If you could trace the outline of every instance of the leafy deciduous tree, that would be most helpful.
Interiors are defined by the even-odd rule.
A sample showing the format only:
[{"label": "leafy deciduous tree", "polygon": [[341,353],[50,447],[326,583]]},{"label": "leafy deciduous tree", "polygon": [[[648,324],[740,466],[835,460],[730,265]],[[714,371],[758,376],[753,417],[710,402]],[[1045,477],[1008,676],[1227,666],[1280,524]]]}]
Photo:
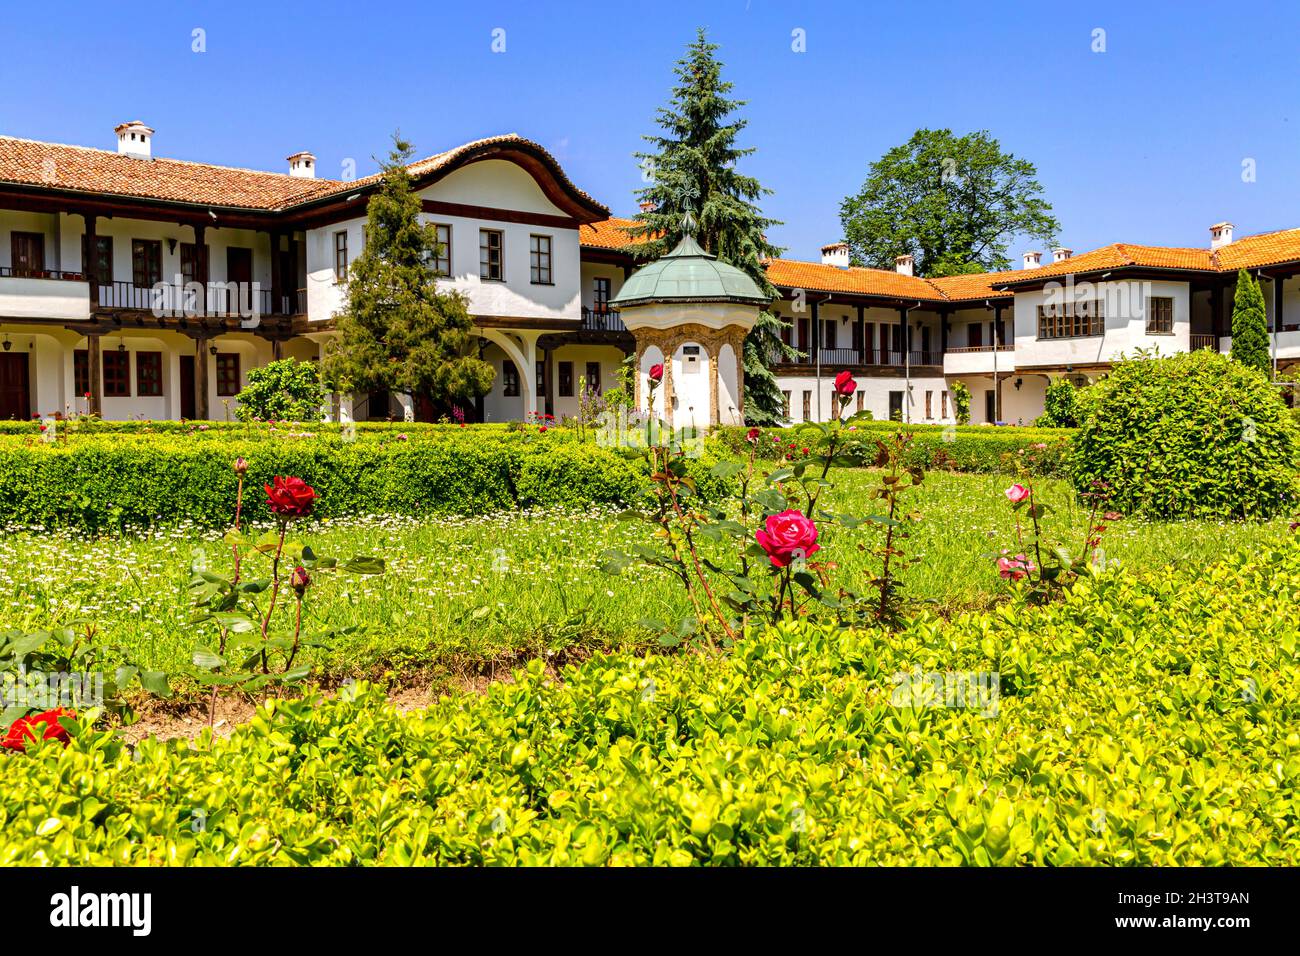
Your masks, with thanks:
[{"label": "leafy deciduous tree", "polygon": [[1002,150],[998,141],[983,130],[956,137],[949,129],[920,129],[904,144],[891,149],[870,166],[867,179],[858,194],[846,198],[841,205],[841,222],[854,264],[893,269],[897,255],[912,254],[918,275],[936,276],[1008,269],[1007,245],[1014,236],[1034,237],[1051,246],[1060,227],[1043,197],[1035,165]]}]

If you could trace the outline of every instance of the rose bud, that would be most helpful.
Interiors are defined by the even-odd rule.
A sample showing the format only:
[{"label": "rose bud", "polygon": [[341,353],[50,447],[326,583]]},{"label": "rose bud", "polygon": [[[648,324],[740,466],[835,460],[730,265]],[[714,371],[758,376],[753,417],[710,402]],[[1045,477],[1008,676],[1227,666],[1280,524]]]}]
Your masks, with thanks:
[{"label": "rose bud", "polygon": [[233,470],[237,475],[242,476],[246,474],[248,470],[248,464],[245,458],[241,457],[237,457],[233,465]]},{"label": "rose bud", "polygon": [[299,597],[301,597],[312,582],[306,569],[301,566],[297,566],[293,571],[290,580],[290,584]]},{"label": "rose bud", "polygon": [[662,380],[664,373],[664,368],[663,364],[655,364],[650,369],[648,375],[651,382],[658,383]]}]

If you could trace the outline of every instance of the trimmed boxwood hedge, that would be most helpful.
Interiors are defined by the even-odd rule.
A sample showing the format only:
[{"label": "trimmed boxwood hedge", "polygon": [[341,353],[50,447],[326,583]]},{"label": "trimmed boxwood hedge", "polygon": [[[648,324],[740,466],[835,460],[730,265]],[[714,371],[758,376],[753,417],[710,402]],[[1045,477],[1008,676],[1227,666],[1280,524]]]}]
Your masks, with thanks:
[{"label": "trimmed boxwood hedge", "polygon": [[[645,462],[566,436],[563,430],[517,432],[473,428],[428,434],[407,440],[341,442],[337,437],[285,439],[208,435],[129,434],[83,437],[49,445],[12,438],[0,439],[0,524],[73,528],[94,532],[190,521],[205,527],[227,527],[232,519],[237,480],[231,465],[241,455],[249,462],[245,515],[254,520],[269,518],[261,488],[276,475],[299,475],[318,491],[318,516],[474,514],[525,507],[630,504],[648,480]],[[725,481],[708,473],[716,459],[707,448],[704,455],[687,463],[705,497],[720,495]]]},{"label": "trimmed boxwood hedge", "polygon": [[[1073,429],[1049,429],[1003,426],[973,426],[901,425],[894,422],[868,422],[857,426],[861,430],[877,434],[883,439],[903,429],[913,434],[908,463],[926,468],[979,473],[998,473],[1012,470],[1007,456],[1023,457],[1022,451],[1035,472],[1047,477],[1065,474],[1065,458]],[[715,433],[734,454],[749,454],[748,428],[726,426]],[[762,430],[772,440],[759,442],[760,452],[771,449],[774,442],[804,444],[799,435],[801,426]]]},{"label": "trimmed boxwood hedge", "polygon": [[[538,660],[486,693],[447,699],[425,711],[399,712],[371,688],[355,688],[330,701],[267,701],[254,720],[225,739],[202,738],[195,747],[146,739],[133,749],[82,724],[66,750],[52,740],[26,754],[0,755],[0,864],[155,865],[389,864],[1294,865],[1300,862],[1300,708],[1294,692],[1300,669],[1294,609],[1300,594],[1300,550],[1133,578],[1114,571],[1079,583],[1063,601],[1040,608],[1018,604],[946,621],[926,616],[894,635],[799,624],[749,636],[727,654],[601,655],[552,679]],[[997,708],[926,706],[896,699],[897,674],[998,673],[1001,693]]]}]

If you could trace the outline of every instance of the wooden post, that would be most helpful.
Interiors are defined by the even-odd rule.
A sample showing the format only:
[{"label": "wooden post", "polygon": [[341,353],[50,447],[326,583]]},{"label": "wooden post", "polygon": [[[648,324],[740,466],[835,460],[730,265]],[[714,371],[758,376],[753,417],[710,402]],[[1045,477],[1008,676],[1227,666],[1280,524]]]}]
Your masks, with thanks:
[{"label": "wooden post", "polygon": [[286,314],[282,303],[283,295],[283,279],[280,268],[281,264],[280,255],[281,233],[273,230],[270,234],[271,266],[271,294],[270,311],[272,315]]},{"label": "wooden post", "polygon": [[553,348],[549,345],[543,349],[543,374],[544,396],[544,410],[546,415],[554,415],[554,406],[555,388],[553,368]]},{"label": "wooden post", "polygon": [[90,308],[92,313],[96,310],[99,304],[100,292],[99,286],[101,279],[111,280],[111,276],[105,277],[99,277],[97,268],[98,264],[96,222],[97,218],[94,214],[84,213],[83,217],[85,222],[85,240],[83,256],[83,272],[86,276],[89,284],[89,296]]},{"label": "wooden post", "polygon": [[[204,421],[209,419],[209,400],[208,351],[210,339],[204,330],[195,335],[195,411],[196,419]],[[196,253],[196,257],[201,258],[201,254]]]},{"label": "wooden post", "polygon": [[1220,346],[1218,339],[1224,335],[1223,324],[1223,294],[1224,288],[1222,284],[1216,282],[1210,286],[1210,299],[1212,330],[1215,337],[1214,350],[1219,351]]},{"label": "wooden post", "polygon": [[993,329],[993,362],[995,385],[995,421],[1003,421],[1002,396],[1002,377],[999,372],[998,367],[999,358],[998,353],[1001,345],[1002,329],[1002,315],[1003,305],[995,305]]},{"label": "wooden post", "polygon": [[87,336],[87,354],[90,396],[89,407],[91,415],[102,417],[102,359],[101,342],[102,332],[89,332]]},{"label": "wooden post", "polygon": [[[201,291],[201,298],[198,304],[198,314],[205,317],[209,311],[208,291],[209,273],[209,267],[206,243],[206,224],[198,223],[193,226],[195,242],[194,263],[195,272],[194,281],[200,285]],[[196,406],[196,413],[201,409],[206,411],[206,393],[204,393],[200,404]],[[206,414],[198,414],[199,419],[206,419]],[[196,364],[196,382],[198,378],[198,369]]]}]

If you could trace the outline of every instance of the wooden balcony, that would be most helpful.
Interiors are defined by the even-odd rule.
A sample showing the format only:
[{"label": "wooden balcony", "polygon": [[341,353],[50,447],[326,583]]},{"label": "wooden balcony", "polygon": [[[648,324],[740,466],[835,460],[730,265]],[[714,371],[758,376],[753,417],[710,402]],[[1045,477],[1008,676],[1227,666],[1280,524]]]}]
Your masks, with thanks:
[{"label": "wooden balcony", "polygon": [[201,289],[190,283],[184,285],[164,284],[145,286],[122,281],[98,284],[98,308],[110,311],[139,311],[165,317],[216,317],[229,318],[257,316],[290,316],[307,314],[307,293],[304,288],[274,296],[269,289],[233,283],[210,283]]}]

